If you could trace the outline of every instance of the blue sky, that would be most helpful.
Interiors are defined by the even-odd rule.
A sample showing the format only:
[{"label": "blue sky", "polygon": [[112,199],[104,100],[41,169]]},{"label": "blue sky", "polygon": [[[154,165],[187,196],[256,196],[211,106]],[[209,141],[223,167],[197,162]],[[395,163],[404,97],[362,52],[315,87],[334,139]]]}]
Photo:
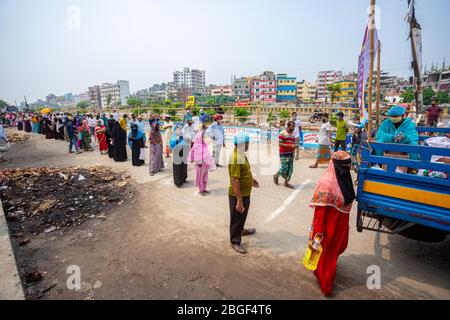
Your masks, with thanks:
[{"label": "blue sky", "polygon": [[[370,0],[276,0],[58,0],[0,0],[0,98],[12,103],[22,101],[24,93],[31,102],[50,93],[59,94],[86,91],[88,86],[122,79],[129,80],[132,92],[157,83],[171,81],[173,71],[188,67],[206,70],[207,83],[222,84],[229,83],[232,75],[253,75],[269,70],[313,81],[319,70],[338,69],[347,72],[356,70],[357,61],[367,17],[366,12]],[[382,69],[405,77],[412,74],[408,67],[410,48],[406,40],[408,29],[403,19],[407,8],[407,0],[377,0],[381,15]],[[445,56],[450,65],[449,18],[450,0],[417,0],[417,17],[423,28],[423,48],[424,62],[431,66],[432,60],[440,64]],[[80,29],[74,30],[66,26],[69,15],[66,11],[73,4],[81,9]]]}]

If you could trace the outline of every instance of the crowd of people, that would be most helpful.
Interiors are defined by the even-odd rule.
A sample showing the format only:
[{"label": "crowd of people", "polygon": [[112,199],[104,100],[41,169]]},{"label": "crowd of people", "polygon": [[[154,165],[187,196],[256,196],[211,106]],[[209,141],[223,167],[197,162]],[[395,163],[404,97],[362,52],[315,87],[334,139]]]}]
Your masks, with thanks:
[{"label": "crowd of people", "polygon": [[[101,155],[107,155],[116,162],[127,161],[127,143],[131,151],[132,166],[143,166],[148,158],[149,174],[153,176],[164,169],[164,157],[172,157],[173,175],[174,184],[181,188],[188,180],[188,163],[193,163],[195,175],[194,181],[200,195],[209,195],[208,184],[209,172],[221,167],[221,152],[225,144],[225,132],[221,115],[216,115],[208,127],[202,110],[199,115],[186,112],[183,123],[176,125],[169,116],[151,115],[146,120],[141,116],[133,115],[130,121],[127,114],[123,114],[121,118],[116,111],[110,114],[86,114],[54,113],[43,115],[32,113],[11,113],[2,115],[0,119],[1,123],[27,132],[45,135],[45,139],[54,139],[68,142],[68,153],[94,152],[94,143]],[[310,206],[315,210],[309,239],[320,239],[323,252],[317,268],[314,272],[325,295],[331,295],[336,271],[337,259],[347,248],[349,233],[349,216],[355,197],[354,185],[350,172],[353,165],[357,165],[361,145],[367,140],[418,145],[418,134],[414,122],[405,115],[405,109],[399,106],[393,106],[387,113],[387,117],[377,130],[367,134],[364,129],[365,123],[355,123],[345,119],[342,112],[337,113],[336,117],[323,124],[318,132],[316,161],[309,168],[317,168],[319,164],[328,163],[328,168],[317,184]],[[250,145],[250,136],[241,130],[232,140],[234,147],[227,165],[229,178],[228,194],[230,214],[230,239],[231,247],[240,254],[246,254],[247,250],[241,244],[242,237],[256,234],[256,229],[244,227],[250,207],[252,190],[261,186],[255,178],[246,155]],[[290,183],[294,168],[294,161],[299,158],[299,146],[302,128],[295,112],[292,117],[280,130],[278,137],[280,168],[273,176],[274,184],[279,185],[279,177],[283,178],[285,187],[292,189],[295,187]],[[352,149],[347,153],[347,134],[353,128]],[[0,126],[0,140],[7,141],[2,124]],[[206,136],[213,142],[212,154],[209,149]],[[147,146],[146,123],[150,126]],[[333,146],[332,131],[336,136]],[[432,143],[439,143],[435,138]]]}]

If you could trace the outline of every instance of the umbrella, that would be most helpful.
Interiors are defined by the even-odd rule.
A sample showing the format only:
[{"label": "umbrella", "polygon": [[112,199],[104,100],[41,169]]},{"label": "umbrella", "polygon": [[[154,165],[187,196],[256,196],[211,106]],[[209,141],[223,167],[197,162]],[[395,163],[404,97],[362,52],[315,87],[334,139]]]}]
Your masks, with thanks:
[{"label": "umbrella", "polygon": [[51,108],[45,108],[40,111],[42,115],[43,114],[47,114],[53,111],[52,110]]}]

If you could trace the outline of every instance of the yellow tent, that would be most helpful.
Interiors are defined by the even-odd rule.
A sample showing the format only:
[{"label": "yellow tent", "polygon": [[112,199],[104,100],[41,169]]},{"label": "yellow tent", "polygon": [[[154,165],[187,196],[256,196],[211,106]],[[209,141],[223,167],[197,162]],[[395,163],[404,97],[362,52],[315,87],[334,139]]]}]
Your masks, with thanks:
[{"label": "yellow tent", "polygon": [[45,108],[40,111],[42,115],[43,114],[47,114],[53,111],[52,110],[51,108]]}]

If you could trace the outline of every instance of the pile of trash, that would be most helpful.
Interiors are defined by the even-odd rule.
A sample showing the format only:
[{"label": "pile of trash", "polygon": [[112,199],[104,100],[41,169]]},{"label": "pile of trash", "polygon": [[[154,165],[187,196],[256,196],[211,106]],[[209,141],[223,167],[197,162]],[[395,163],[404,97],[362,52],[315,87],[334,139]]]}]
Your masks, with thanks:
[{"label": "pile of trash", "polygon": [[[129,190],[128,185],[130,176],[124,173],[117,173],[108,168],[100,167],[85,168],[75,167],[46,167],[42,168],[9,169],[0,171],[0,193],[6,218],[13,237],[18,237],[48,233],[61,229],[81,224],[89,219],[105,219],[110,209],[132,199],[134,194]],[[22,245],[26,244],[27,237]]]},{"label": "pile of trash", "polygon": [[30,139],[30,135],[28,134],[19,133],[15,132],[8,132],[7,134],[7,138],[11,144],[19,144],[24,143]]}]

